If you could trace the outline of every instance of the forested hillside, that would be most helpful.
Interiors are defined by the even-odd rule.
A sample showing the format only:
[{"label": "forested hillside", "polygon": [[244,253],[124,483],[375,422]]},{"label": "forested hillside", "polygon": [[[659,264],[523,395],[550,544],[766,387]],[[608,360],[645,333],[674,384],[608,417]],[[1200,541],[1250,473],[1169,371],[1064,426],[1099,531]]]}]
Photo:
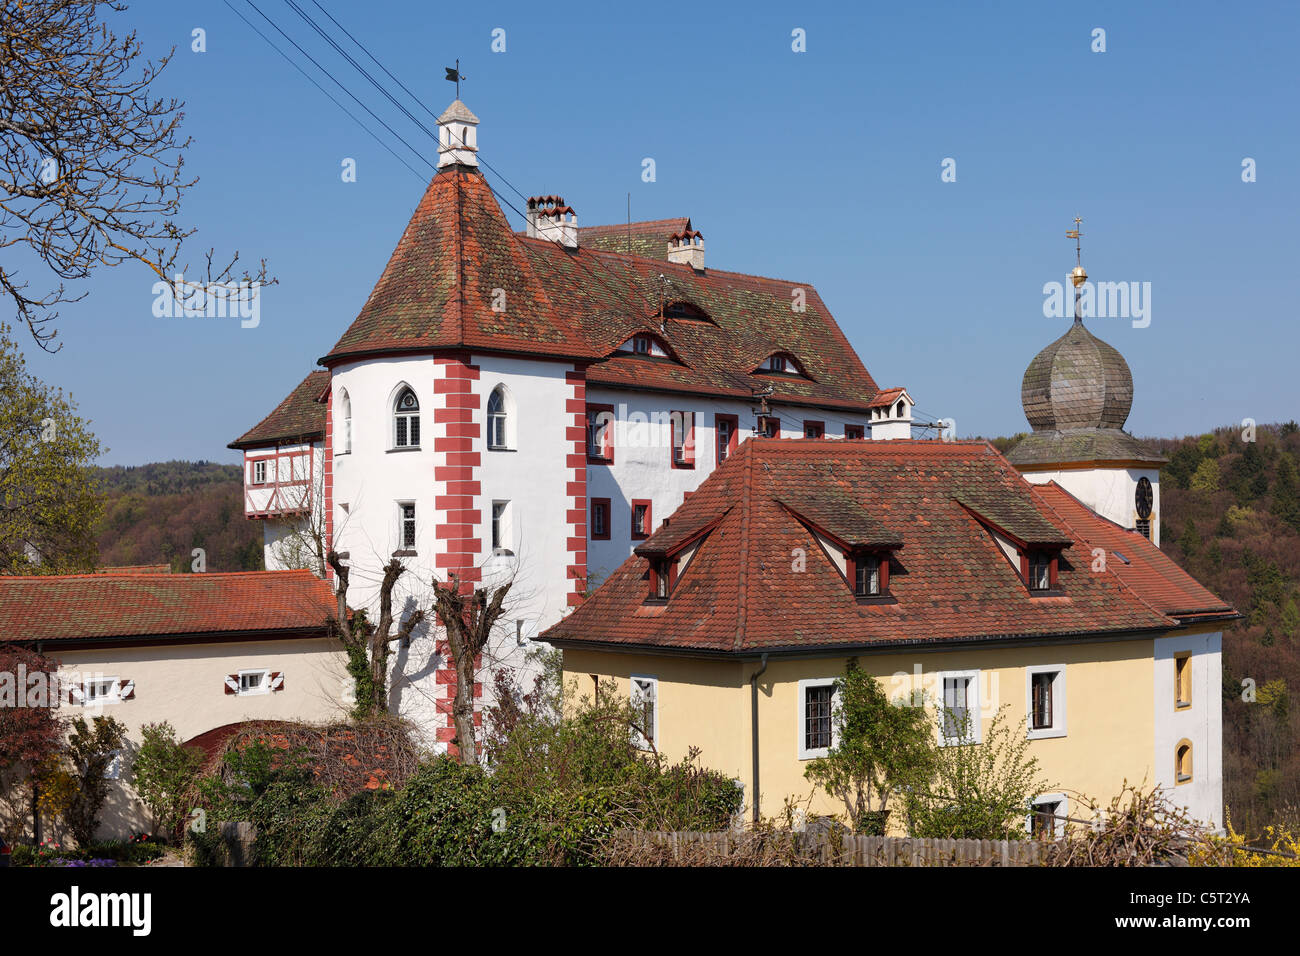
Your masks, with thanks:
[{"label": "forested hillside", "polygon": [[261,524],[244,519],[242,480],[239,466],[202,462],[173,461],[136,466],[118,466],[96,470],[105,497],[105,510],[97,532],[100,566],[170,564],[175,572],[190,572],[193,548],[205,549],[207,571],[260,570],[263,566]]},{"label": "forested hillside", "polygon": [[[1241,426],[1222,428],[1208,434],[1177,439],[1145,439],[1170,459],[1161,472],[1161,549],[1213,591],[1232,603],[1247,617],[1224,635],[1223,666],[1225,800],[1235,826],[1253,831],[1281,814],[1294,821],[1300,814],[1300,706],[1291,710],[1289,693],[1300,685],[1300,448],[1300,425],[1258,426],[1251,441],[1244,441]],[[1015,445],[1018,437],[994,441],[1005,452]]]}]

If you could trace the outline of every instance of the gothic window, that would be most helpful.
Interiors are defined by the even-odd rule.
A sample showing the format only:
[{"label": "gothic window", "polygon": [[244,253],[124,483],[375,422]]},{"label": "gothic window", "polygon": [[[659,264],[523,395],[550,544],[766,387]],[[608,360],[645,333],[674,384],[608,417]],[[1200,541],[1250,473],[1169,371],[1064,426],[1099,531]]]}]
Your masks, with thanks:
[{"label": "gothic window", "polygon": [[408,387],[402,389],[397,398],[394,411],[395,432],[394,439],[394,447],[420,447],[420,425],[419,404],[414,392]]}]

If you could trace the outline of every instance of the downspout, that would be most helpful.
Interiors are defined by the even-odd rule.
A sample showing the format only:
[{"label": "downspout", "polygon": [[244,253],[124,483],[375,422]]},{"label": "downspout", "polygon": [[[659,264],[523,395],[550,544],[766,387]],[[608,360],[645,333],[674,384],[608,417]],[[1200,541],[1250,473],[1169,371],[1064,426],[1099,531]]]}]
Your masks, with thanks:
[{"label": "downspout", "polygon": [[768,653],[764,652],[761,657],[760,666],[750,677],[751,689],[751,728],[752,750],[752,811],[753,821],[756,825],[760,822],[759,787],[759,773],[760,767],[759,744],[758,705],[758,678],[766,671],[768,664]]}]

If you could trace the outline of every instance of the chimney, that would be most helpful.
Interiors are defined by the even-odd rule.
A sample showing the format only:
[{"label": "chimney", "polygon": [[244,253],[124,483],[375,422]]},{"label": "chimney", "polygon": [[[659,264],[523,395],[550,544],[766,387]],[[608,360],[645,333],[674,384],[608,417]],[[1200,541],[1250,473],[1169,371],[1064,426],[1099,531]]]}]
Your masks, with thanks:
[{"label": "chimney", "polygon": [[704,271],[704,256],[705,250],[702,233],[689,228],[679,233],[676,233],[669,237],[667,254],[669,262],[677,264],[686,264],[696,271]]},{"label": "chimney", "polygon": [[439,156],[437,165],[439,169],[452,165],[477,167],[477,127],[479,120],[462,101],[456,99],[438,119],[439,133]]},{"label": "chimney", "polygon": [[540,238],[556,242],[567,248],[578,248],[578,225],[575,211],[565,204],[561,196],[539,196],[529,198],[527,204],[526,235],[531,238]]}]

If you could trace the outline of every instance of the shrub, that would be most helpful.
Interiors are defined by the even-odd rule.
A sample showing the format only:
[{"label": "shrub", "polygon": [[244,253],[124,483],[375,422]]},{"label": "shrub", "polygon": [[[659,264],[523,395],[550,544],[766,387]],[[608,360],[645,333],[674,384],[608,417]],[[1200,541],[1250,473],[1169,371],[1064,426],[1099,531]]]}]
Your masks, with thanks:
[{"label": "shrub", "polygon": [[86,847],[92,843],[99,823],[99,816],[106,798],[109,784],[105,774],[114,757],[123,746],[126,730],[123,724],[111,717],[95,716],[89,726],[84,717],[77,717],[72,722],[73,731],[65,747],[65,755],[72,765],[76,788],[63,815],[79,846]]},{"label": "shrub", "polygon": [[188,813],[190,793],[199,776],[204,757],[203,752],[197,748],[183,746],[177,739],[174,728],[167,722],[146,724],[142,729],[142,744],[134,760],[135,789],[152,813],[155,824],[172,840],[180,838]]}]

